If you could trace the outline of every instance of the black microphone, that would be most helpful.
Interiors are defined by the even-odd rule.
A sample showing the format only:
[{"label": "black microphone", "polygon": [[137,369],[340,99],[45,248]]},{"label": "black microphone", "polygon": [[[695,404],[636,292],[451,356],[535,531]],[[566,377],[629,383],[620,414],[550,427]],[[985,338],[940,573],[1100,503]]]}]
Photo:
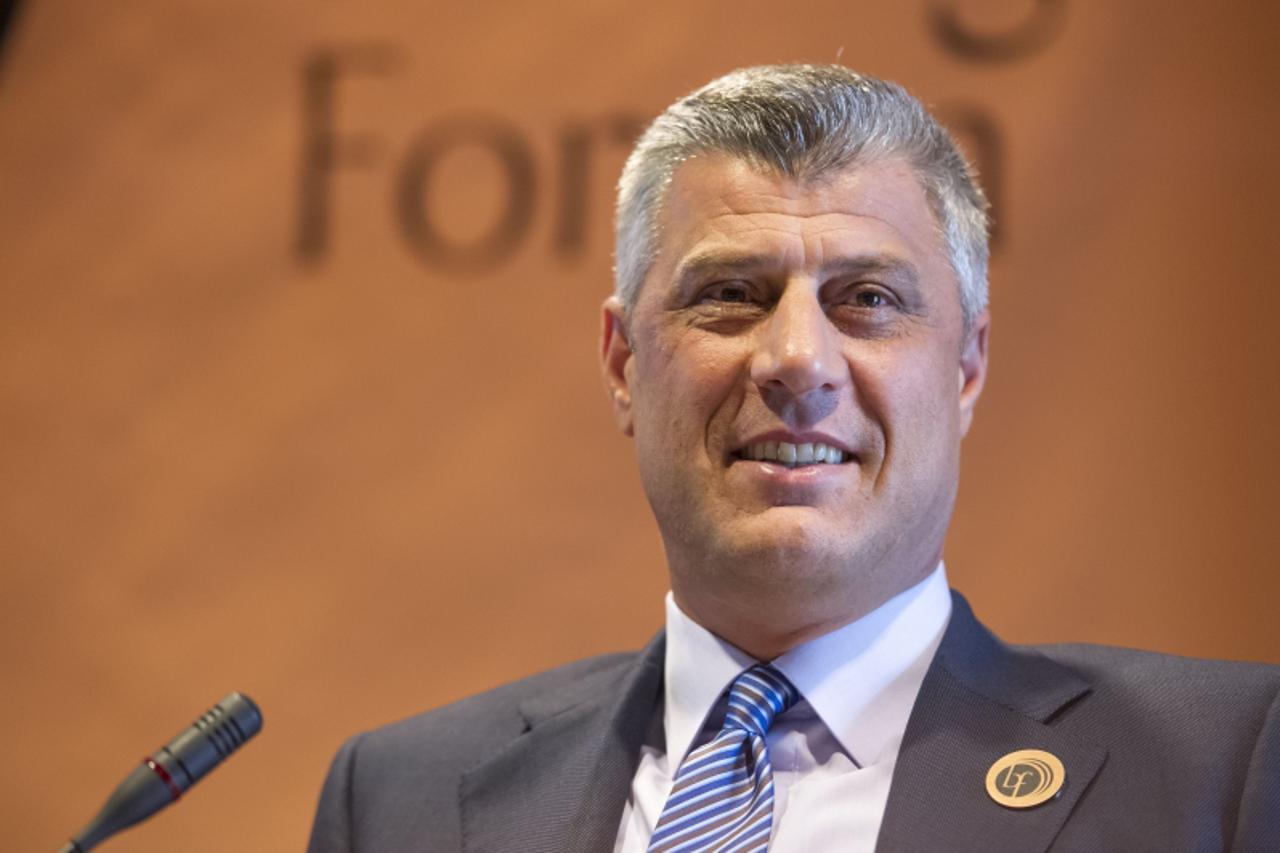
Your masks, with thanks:
[{"label": "black microphone", "polygon": [[257,733],[262,728],[262,715],[256,704],[247,696],[238,692],[232,692],[162,748],[144,760],[114,791],[96,817],[61,849],[58,853],[85,853],[111,835],[144,819],[179,798],[190,787]]}]

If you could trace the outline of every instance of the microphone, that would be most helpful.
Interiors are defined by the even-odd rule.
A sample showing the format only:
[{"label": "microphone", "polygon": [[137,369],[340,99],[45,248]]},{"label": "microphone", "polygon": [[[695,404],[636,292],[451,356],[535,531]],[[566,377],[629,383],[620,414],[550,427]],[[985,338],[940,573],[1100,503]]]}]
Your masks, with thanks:
[{"label": "microphone", "polygon": [[233,691],[167,744],[148,757],[120,784],[94,819],[62,848],[58,853],[85,853],[111,835],[140,821],[180,798],[184,792],[257,733],[262,728],[262,715],[257,705],[247,696]]}]

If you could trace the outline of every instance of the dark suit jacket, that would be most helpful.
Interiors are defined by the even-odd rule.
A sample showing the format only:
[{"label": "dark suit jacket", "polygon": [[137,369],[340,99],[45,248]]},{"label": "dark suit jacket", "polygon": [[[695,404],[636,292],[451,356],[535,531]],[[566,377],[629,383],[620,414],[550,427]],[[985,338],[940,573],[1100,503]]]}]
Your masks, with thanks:
[{"label": "dark suit jacket", "polygon": [[[1217,851],[1280,852],[1280,667],[1204,661],[1096,646],[1010,647],[1002,643],[977,622],[964,599],[955,594],[953,615],[908,721],[877,845],[879,851],[1066,853]],[[324,785],[309,853],[441,851],[611,851],[643,741],[662,693],[662,637],[639,654],[606,656],[575,663],[360,736],[343,746]],[[1050,751],[1066,765],[1066,783],[1059,797],[1029,809],[1013,810],[994,803],[985,792],[989,765],[1008,752],[1028,748]]]}]

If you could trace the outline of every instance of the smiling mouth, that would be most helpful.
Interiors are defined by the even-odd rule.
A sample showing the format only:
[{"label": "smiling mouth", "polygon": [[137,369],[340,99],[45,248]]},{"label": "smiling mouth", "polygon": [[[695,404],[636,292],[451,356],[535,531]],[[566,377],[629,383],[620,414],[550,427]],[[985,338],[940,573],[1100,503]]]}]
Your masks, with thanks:
[{"label": "smiling mouth", "polygon": [[819,442],[794,444],[787,442],[777,442],[772,441],[752,444],[732,453],[734,459],[746,461],[766,461],[790,468],[814,465],[844,463],[846,454],[841,449]]}]

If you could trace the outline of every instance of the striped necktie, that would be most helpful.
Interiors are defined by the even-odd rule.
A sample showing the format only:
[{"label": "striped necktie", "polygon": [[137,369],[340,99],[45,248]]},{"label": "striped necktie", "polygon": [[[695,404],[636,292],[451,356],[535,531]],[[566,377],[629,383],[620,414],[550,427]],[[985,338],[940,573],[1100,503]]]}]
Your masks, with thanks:
[{"label": "striped necktie", "polygon": [[721,731],[710,741],[691,752],[680,767],[649,844],[648,853],[674,853],[678,851],[766,851],[771,836],[775,787],[764,737],[775,716],[793,705],[800,695],[781,673],[766,664],[759,664],[742,673],[731,686],[726,717]]}]

